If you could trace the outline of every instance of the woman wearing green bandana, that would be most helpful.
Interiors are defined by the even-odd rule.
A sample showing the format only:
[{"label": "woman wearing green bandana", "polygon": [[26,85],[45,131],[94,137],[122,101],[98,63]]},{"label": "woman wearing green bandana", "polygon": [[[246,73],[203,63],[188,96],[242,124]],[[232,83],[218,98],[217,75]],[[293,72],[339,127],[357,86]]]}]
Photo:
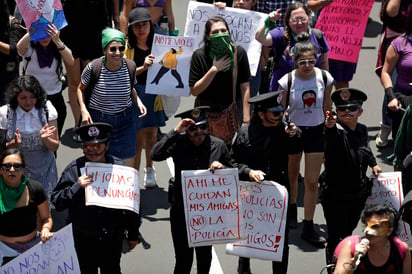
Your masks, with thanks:
[{"label": "woman wearing green bandana", "polygon": [[[4,264],[41,241],[45,242],[53,236],[51,230],[53,225],[46,193],[43,187],[39,182],[30,180],[24,176],[25,168],[25,162],[23,156],[19,150],[15,149],[8,149],[0,155],[0,248],[0,265]],[[39,216],[41,223],[41,227],[37,226],[37,217]]]},{"label": "woman wearing green bandana", "polygon": [[[192,95],[197,96],[196,100],[196,104],[210,106],[214,112],[221,112],[233,102],[233,77],[235,77],[236,89],[236,101],[240,102],[243,106],[243,122],[248,123],[250,119],[250,108],[248,102],[250,95],[250,90],[249,83],[250,75],[249,64],[246,52],[243,48],[236,46],[236,50],[231,38],[228,26],[226,22],[223,18],[218,16],[210,18],[206,23],[203,41],[205,45],[194,52],[191,61],[189,80],[189,84]],[[236,51],[237,69],[233,71]]]}]

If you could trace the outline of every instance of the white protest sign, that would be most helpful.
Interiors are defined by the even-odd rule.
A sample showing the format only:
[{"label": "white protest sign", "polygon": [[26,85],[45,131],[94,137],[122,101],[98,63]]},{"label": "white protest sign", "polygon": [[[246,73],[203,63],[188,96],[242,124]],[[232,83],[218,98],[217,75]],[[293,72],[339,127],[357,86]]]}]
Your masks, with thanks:
[{"label": "white protest sign", "polygon": [[241,221],[241,212],[239,188],[238,170],[232,168],[215,170],[213,173],[208,170],[190,170],[182,171],[182,188],[188,240],[189,247],[202,246],[214,244],[220,244],[237,241],[243,237],[244,231]]},{"label": "white protest sign", "polygon": [[5,274],[31,273],[44,274],[58,274],[62,273],[69,274],[71,273],[76,274],[80,273],[80,269],[74,247],[74,243],[72,233],[72,225],[70,224],[60,230],[54,233],[53,237],[44,243],[40,242],[11,261],[0,268],[0,273]]},{"label": "white protest sign", "polygon": [[[385,204],[390,205],[398,211],[403,201],[402,176],[401,172],[386,172],[379,174],[378,178],[374,178],[372,190],[371,194],[368,198],[366,202],[366,206],[373,204]],[[399,226],[399,238],[403,241],[408,242],[409,246],[412,244],[412,239],[409,225],[401,220],[400,219]]]},{"label": "white protest sign", "polygon": [[244,48],[247,53],[252,76],[255,76],[259,65],[262,46],[255,38],[255,33],[258,27],[263,24],[267,14],[248,10],[228,7],[224,9],[219,9],[213,5],[194,1],[190,1],[188,6],[186,22],[184,36],[193,37],[195,49],[202,46],[205,26],[208,19],[214,16],[222,16],[228,24],[232,39],[236,44]]},{"label": "white protest sign", "polygon": [[159,94],[171,96],[190,96],[190,91],[188,83],[189,79],[190,62],[194,47],[194,38],[188,37],[178,37],[155,34],[153,41],[151,54],[155,55],[155,59],[153,65],[149,67],[147,74],[146,88],[145,92],[149,94]]},{"label": "white protest sign", "polygon": [[260,184],[253,182],[240,181],[240,189],[242,208],[242,217],[244,220],[246,238],[240,242],[227,244],[226,249],[227,254],[273,261],[281,261],[285,242],[285,233],[286,225],[288,193],[285,187],[277,183],[273,182],[265,181]]},{"label": "white protest sign", "polygon": [[95,205],[109,208],[126,209],[139,213],[140,200],[139,175],[137,171],[133,168],[121,165],[87,162],[85,166],[86,170],[86,174],[92,177],[93,182],[86,187],[85,192],[86,205]]}]

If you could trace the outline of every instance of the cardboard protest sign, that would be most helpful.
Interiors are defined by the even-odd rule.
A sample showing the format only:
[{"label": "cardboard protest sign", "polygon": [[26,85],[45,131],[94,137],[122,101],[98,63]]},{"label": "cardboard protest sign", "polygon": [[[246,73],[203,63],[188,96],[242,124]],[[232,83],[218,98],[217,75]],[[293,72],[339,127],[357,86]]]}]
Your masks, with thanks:
[{"label": "cardboard protest sign", "polygon": [[226,251],[227,254],[273,261],[281,261],[285,242],[285,234],[288,202],[288,193],[285,187],[277,183],[273,182],[265,181],[260,184],[253,182],[240,181],[240,189],[242,208],[242,216],[244,224],[246,237],[244,240],[234,243],[226,244]]},{"label": "cardboard protest sign", "polygon": [[366,26],[370,12],[375,1],[373,0],[334,0],[331,4],[324,7],[321,12],[316,24],[316,28],[322,30],[325,34],[330,50],[328,54],[328,59],[339,60],[353,63],[357,63],[359,54],[361,47]]},{"label": "cardboard protest sign", "polygon": [[63,8],[60,0],[16,0],[16,3],[27,27],[29,30],[30,35],[30,39],[35,42],[49,37],[46,31],[49,24],[53,23],[56,27],[59,30],[66,26],[67,22],[65,18]]},{"label": "cardboard protest sign", "polygon": [[74,247],[74,243],[72,233],[72,225],[70,224],[60,230],[54,233],[53,237],[44,243],[40,242],[11,261],[0,268],[0,273],[8,274],[27,273],[51,274],[62,273],[69,274],[71,273],[76,274],[80,273],[80,268]]},{"label": "cardboard protest sign", "polygon": [[153,41],[151,53],[156,57],[153,65],[149,67],[147,74],[146,88],[145,92],[149,94],[159,94],[171,96],[190,96],[190,91],[188,83],[189,78],[190,62],[193,51],[194,43],[194,39],[189,37],[178,37],[155,34]]},{"label": "cardboard protest sign", "polygon": [[[378,178],[374,178],[372,190],[371,194],[368,198],[366,202],[366,206],[373,204],[385,204],[390,205],[398,211],[403,201],[402,176],[401,172],[386,172],[379,174]],[[399,238],[404,241],[411,245],[412,243],[412,239],[409,225],[401,220],[400,219],[399,226]]]},{"label": "cardboard protest sign", "polygon": [[188,241],[189,247],[202,246],[214,244],[220,244],[237,241],[242,238],[244,231],[240,216],[241,212],[238,173],[237,169],[220,169],[213,172],[206,170],[190,170],[182,171],[182,187],[186,222]]},{"label": "cardboard protest sign", "polygon": [[110,164],[87,162],[85,168],[86,174],[92,177],[93,182],[86,187],[85,192],[86,205],[95,205],[110,208],[127,209],[139,213],[140,201],[139,174],[134,168],[125,166]]},{"label": "cardboard protest sign", "polygon": [[255,38],[255,33],[258,27],[263,24],[265,19],[267,16],[266,14],[248,10],[227,7],[221,10],[213,5],[194,1],[190,1],[188,6],[186,22],[184,35],[190,37],[194,37],[194,45],[196,49],[202,46],[205,26],[208,19],[214,16],[220,16],[224,18],[228,25],[231,33],[231,37],[235,44],[244,48],[247,53],[252,76],[255,76],[259,65],[262,46]]}]

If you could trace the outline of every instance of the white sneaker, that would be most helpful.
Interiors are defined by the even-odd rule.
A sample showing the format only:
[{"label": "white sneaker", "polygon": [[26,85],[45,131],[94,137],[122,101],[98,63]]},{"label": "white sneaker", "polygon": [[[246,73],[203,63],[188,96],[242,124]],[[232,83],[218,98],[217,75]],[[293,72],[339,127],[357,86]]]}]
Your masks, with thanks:
[{"label": "white sneaker", "polygon": [[145,172],[144,179],[144,187],[147,188],[153,188],[157,186],[156,181],[156,176],[155,169],[152,167],[148,167],[144,169],[144,174]]}]

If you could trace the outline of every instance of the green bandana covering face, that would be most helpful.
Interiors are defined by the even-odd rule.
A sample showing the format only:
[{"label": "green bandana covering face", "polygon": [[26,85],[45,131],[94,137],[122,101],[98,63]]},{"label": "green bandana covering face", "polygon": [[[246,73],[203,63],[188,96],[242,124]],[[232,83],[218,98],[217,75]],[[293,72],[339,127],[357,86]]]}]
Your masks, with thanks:
[{"label": "green bandana covering face", "polygon": [[[223,33],[217,33],[212,35],[209,39],[210,48],[210,52],[209,54],[212,60],[215,56],[217,61],[226,55],[228,55],[232,60],[232,64],[234,60],[234,49],[233,44],[230,40],[230,34],[227,32]],[[231,66],[229,66],[222,71],[226,71],[229,70]]]},{"label": "green bandana covering face", "polygon": [[17,202],[20,198],[24,191],[27,181],[25,176],[23,176],[22,179],[22,183],[16,188],[11,188],[7,186],[2,177],[0,177],[0,214],[3,214],[10,211],[15,208]]},{"label": "green bandana covering face", "polygon": [[125,35],[120,31],[116,29],[108,28],[107,28],[102,31],[102,49],[104,50],[107,46],[110,43],[114,41],[119,42],[121,42],[124,47],[126,42],[125,37]]}]

